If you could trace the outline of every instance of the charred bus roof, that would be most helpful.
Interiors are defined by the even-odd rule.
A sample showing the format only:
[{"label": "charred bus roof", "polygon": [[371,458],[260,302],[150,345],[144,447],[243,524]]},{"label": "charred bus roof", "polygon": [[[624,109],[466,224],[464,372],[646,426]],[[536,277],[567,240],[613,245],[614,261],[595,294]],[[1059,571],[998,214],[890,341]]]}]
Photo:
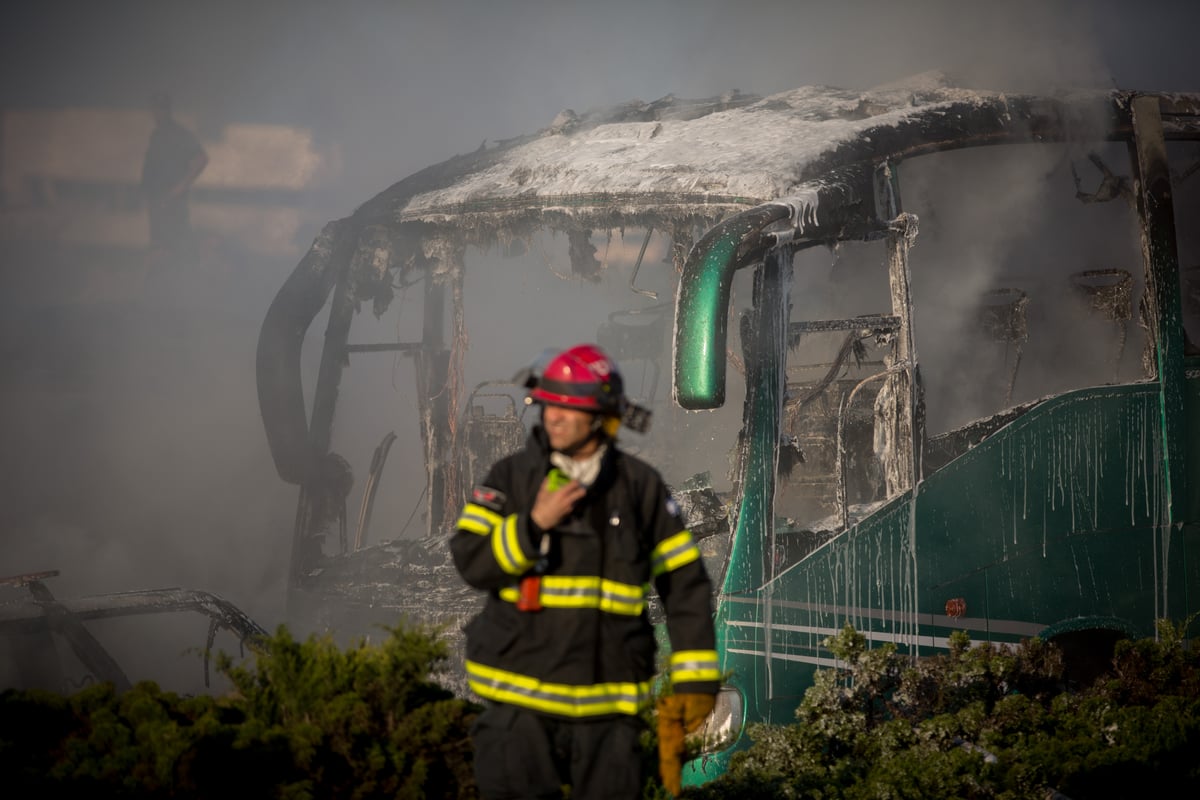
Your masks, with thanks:
[{"label": "charred bus roof", "polygon": [[[765,97],[737,93],[701,100],[664,99],[648,103],[634,101],[614,108],[582,114],[564,110],[550,126],[534,134],[483,145],[474,153],[457,156],[402,180],[359,208],[354,217],[366,225],[417,223],[456,229],[475,241],[515,235],[533,226],[583,226],[597,228],[695,218],[713,218],[782,198],[814,199],[826,182],[849,179],[838,171],[939,150],[1009,142],[1126,138],[1130,129],[1128,104],[1137,92],[1091,91],[1044,97],[953,88],[937,73],[862,92],[825,87],[803,87]],[[1179,94],[1164,97],[1183,114],[1196,114],[1199,97]],[[1168,119],[1168,138],[1194,138],[1199,134],[1187,125],[1171,129]]]}]

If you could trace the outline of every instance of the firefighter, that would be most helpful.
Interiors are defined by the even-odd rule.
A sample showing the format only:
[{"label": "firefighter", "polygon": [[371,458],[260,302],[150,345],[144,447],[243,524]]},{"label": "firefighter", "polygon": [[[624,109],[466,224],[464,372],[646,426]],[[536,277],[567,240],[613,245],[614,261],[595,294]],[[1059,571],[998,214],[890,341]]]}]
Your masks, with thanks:
[{"label": "firefighter", "polygon": [[559,797],[567,784],[574,800],[639,797],[642,790],[639,747],[640,713],[648,706],[655,665],[655,638],[645,610],[651,581],[662,599],[672,654],[669,660],[670,690],[659,699],[660,769],[667,788],[679,794],[684,732],[697,730],[711,711],[720,680],[711,609],[711,586],[698,550],[657,470],[617,447],[616,434],[623,421],[643,429],[649,413],[626,400],[618,367],[597,347],[584,344],[559,353],[528,381],[527,402],[541,406],[541,424],[534,427],[524,449],[497,462],[466,503],[450,545],[456,567],[467,583],[488,593],[484,608],[466,627],[466,671],[471,689],[489,703],[472,730],[477,784],[485,799]]}]

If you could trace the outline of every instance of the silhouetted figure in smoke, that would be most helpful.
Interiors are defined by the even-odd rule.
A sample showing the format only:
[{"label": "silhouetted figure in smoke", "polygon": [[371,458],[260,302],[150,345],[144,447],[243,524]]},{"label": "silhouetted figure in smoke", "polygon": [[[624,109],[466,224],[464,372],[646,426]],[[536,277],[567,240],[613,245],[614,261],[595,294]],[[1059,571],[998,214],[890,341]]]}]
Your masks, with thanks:
[{"label": "silhouetted figure in smoke", "polygon": [[177,253],[190,237],[188,194],[191,186],[208,164],[208,157],[195,135],[178,123],[172,115],[170,99],[165,93],[158,93],[152,96],[150,105],[155,123],[144,158],[141,184],[146,205],[149,227],[151,256],[159,256]]}]

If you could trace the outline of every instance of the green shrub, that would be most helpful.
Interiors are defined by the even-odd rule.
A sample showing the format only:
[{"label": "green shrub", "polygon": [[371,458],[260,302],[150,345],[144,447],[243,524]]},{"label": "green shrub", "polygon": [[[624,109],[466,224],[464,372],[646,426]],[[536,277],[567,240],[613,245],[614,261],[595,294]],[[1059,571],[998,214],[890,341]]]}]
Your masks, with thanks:
[{"label": "green shrub", "polygon": [[433,682],[429,675],[447,658],[444,645],[431,631],[395,629],[378,646],[361,641],[343,650],[327,637],[312,637],[300,643],[282,626],[275,635],[257,644],[252,665],[238,665],[222,653],[216,663],[235,689],[228,697],[182,697],[145,682],[118,696],[110,684],[93,686],[67,698],[40,692],[8,691],[0,695],[0,766],[8,786],[28,791],[56,791],[107,797],[219,797],[223,796],[387,798],[474,797],[468,730],[476,709]]},{"label": "green shrub", "polygon": [[[1054,646],[1035,639],[1011,649],[971,644],[964,635],[952,635],[949,653],[913,662],[889,645],[868,649],[864,637],[849,627],[826,643],[844,667],[819,671],[791,726],[751,725],[751,747],[734,755],[726,776],[688,793],[711,800],[734,798],[1045,798],[1052,789],[1073,800],[1132,795],[1152,786],[1172,786],[1182,796],[1200,796],[1200,653],[1183,635],[1185,629],[1162,623],[1157,639],[1118,643],[1109,675],[1084,691],[1066,691],[1061,656]],[[239,665],[222,654],[216,664],[235,689],[227,697],[182,697],[145,682],[120,695],[109,685],[93,686],[67,697],[41,692],[8,691],[0,694],[0,764],[7,793],[23,796],[41,792],[95,797],[474,798],[468,730],[477,709],[436,684],[430,677],[447,658],[443,644],[432,631],[395,629],[378,645],[360,642],[343,649],[321,636],[298,642],[283,627],[257,646],[252,663]],[[653,719],[648,713],[642,754],[647,775],[643,798],[666,798],[657,776]]]},{"label": "green shrub", "polygon": [[982,644],[972,647],[964,634],[952,635],[949,653],[913,662],[888,645],[868,650],[865,637],[849,627],[825,643],[845,667],[818,671],[790,726],[752,725],[747,732],[753,744],[733,757],[727,775],[691,793],[698,798],[719,799],[777,797],[810,798],[1045,798],[1055,791],[1074,800],[1136,795],[1151,786],[1174,786],[1179,796],[1200,796],[1200,767],[1194,757],[1200,750],[1200,652],[1184,640],[1183,629],[1162,622],[1157,640],[1118,643],[1110,677],[1082,691],[1065,691],[1062,657],[1054,646],[1036,638],[1011,649]]}]

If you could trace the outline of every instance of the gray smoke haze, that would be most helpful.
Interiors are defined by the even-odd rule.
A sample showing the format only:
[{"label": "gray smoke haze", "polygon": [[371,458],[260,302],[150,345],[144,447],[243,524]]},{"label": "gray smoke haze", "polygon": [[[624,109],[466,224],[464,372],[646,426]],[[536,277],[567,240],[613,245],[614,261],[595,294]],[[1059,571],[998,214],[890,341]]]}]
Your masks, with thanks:
[{"label": "gray smoke haze", "polygon": [[209,125],[230,119],[301,123],[341,142],[347,155],[347,177],[338,194],[350,206],[423,166],[475,148],[483,138],[504,138],[544,127],[563,108],[582,110],[640,98],[709,96],[733,89],[764,94],[808,84],[864,88],[930,69],[942,69],[972,86],[1025,90],[1079,86],[1189,90],[1197,64],[1190,32],[1196,13],[1188,2],[1143,3],[1136,11],[1119,2],[851,2],[835,4],[794,2],[657,2],[561,3],[538,0],[507,2],[363,2],[347,5],[304,2],[59,2],[11,4],[5,13],[2,100],[6,105],[95,104],[140,108],[151,91],[165,88]]},{"label": "gray smoke haze", "polygon": [[[1042,2],[648,2],[563,3],[546,0],[413,2],[53,2],[7,4],[0,20],[0,111],[40,108],[143,109],[150,93],[165,89],[202,136],[235,122],[286,125],[311,131],[318,146],[338,154],[338,177],[301,202],[327,219],[347,216],[362,202],[409,174],[481,144],[546,128],[560,110],[597,108],[634,99],[714,96],[734,89],[764,95],[811,83],[862,89],[928,70],[941,69],[969,87],[1046,92],[1068,87],[1200,90],[1200,11],[1194,3]],[[263,313],[297,257],[237,255],[235,268],[133,313],[117,302],[55,302],[42,283],[99,282],[88,297],[105,296],[95,268],[48,248],[2,247],[2,390],[4,508],[0,513],[0,576],[45,569],[63,571],[49,586],[63,596],[177,585],[212,590],[239,605],[268,629],[284,620],[285,579],[297,490],[278,479],[267,451],[254,390],[254,347]],[[411,361],[380,356],[368,373],[348,373],[341,402],[366,412],[338,419],[336,435],[355,465],[364,465],[383,434],[416,409]],[[198,662],[182,648],[203,645],[203,632],[155,628],[164,662],[142,648],[146,628],[117,631],[112,639],[142,671],[174,688],[196,690]],[[467,383],[511,375],[521,363],[499,363],[509,351],[536,353],[551,342],[472,328]],[[492,274],[479,277],[467,304],[539,302],[543,308],[564,306],[580,293],[572,282],[503,284]],[[394,485],[423,486],[414,427],[403,431],[387,469]],[[986,230],[987,209],[962,207],[913,252],[965,246],[936,238],[938,230]],[[416,504],[420,488],[381,496],[377,514],[398,528]],[[307,388],[313,381],[324,318],[318,316],[305,355]],[[547,318],[546,326],[596,328],[604,314]],[[981,262],[1014,266],[1022,254],[978,250]],[[973,398],[960,398],[961,408],[935,410],[950,422],[970,417]],[[973,296],[995,277],[984,270],[956,289]],[[1033,197],[1006,195],[1003,205],[1017,214]],[[294,236],[301,253],[317,231],[311,223]],[[951,361],[959,354],[936,352],[936,339],[921,356]],[[420,333],[392,329],[385,335],[411,341]],[[917,176],[917,188],[946,176]]]}]

